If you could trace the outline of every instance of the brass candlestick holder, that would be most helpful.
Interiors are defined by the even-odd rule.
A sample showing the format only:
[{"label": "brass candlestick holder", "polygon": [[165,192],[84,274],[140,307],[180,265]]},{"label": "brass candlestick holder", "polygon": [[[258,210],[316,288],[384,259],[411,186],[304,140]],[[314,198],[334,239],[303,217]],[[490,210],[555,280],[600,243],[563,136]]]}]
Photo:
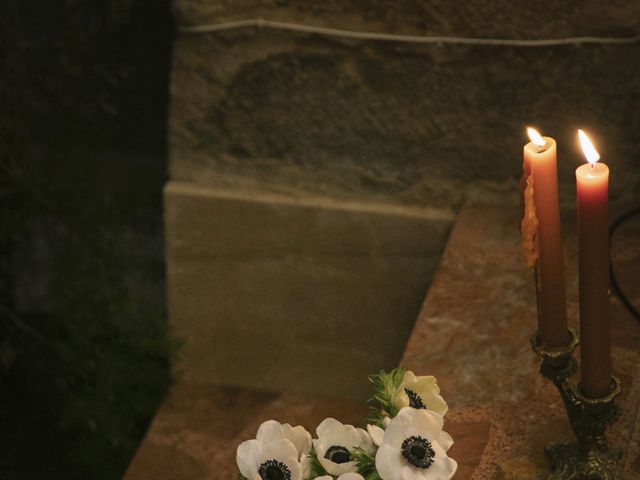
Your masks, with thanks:
[{"label": "brass candlestick holder", "polygon": [[559,391],[565,406],[571,427],[577,439],[577,443],[567,444],[552,443],[545,448],[545,453],[550,462],[551,471],[548,480],[621,480],[617,466],[622,451],[609,445],[605,435],[606,428],[618,419],[620,412],[614,400],[621,392],[621,383],[616,377],[612,377],[610,394],[602,398],[592,399],[583,395],[579,384],[571,383],[570,379],[577,370],[577,363],[572,354],[580,341],[574,329],[569,329],[570,342],[567,347],[555,350],[546,350],[543,346],[538,332],[531,338],[532,348],[542,358],[540,373],[546,378],[552,381]]}]

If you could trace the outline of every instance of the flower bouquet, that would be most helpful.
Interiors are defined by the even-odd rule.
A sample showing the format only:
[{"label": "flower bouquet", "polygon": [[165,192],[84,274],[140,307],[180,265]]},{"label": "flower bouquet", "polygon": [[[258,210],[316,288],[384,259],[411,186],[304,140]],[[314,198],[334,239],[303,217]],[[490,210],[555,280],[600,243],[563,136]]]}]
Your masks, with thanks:
[{"label": "flower bouquet", "polygon": [[371,399],[371,414],[365,429],[343,424],[334,418],[327,418],[316,427],[316,439],[301,426],[293,426],[272,420],[262,423],[255,438],[244,442],[237,448],[238,480],[447,480],[453,477],[457,468],[457,462],[446,455],[453,442],[452,437],[443,430],[443,420],[448,408],[440,393],[435,376],[416,376],[410,371],[399,368],[387,373],[383,371],[369,377],[374,387],[374,394]]}]

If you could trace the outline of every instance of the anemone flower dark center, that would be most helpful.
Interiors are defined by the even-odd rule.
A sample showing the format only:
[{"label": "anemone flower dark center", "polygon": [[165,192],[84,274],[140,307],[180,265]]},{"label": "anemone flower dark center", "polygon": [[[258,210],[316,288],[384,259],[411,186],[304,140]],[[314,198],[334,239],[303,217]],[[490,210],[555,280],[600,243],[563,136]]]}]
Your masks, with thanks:
[{"label": "anemone flower dark center", "polygon": [[291,480],[291,471],[285,464],[274,459],[263,462],[260,466],[258,472],[260,476],[261,480]]},{"label": "anemone flower dark center", "polygon": [[352,458],[350,453],[346,447],[337,445],[332,446],[326,451],[325,458],[335,463],[340,464],[352,461]]},{"label": "anemone flower dark center", "polygon": [[435,452],[432,447],[431,443],[425,438],[420,436],[412,436],[404,440],[401,448],[402,456],[412,465],[421,469],[425,469],[429,467],[433,464],[435,456]]},{"label": "anemone flower dark center", "polygon": [[409,389],[405,388],[406,393],[409,398],[409,403],[410,407],[412,407],[416,409],[426,409],[426,406],[419,395],[413,391]]}]

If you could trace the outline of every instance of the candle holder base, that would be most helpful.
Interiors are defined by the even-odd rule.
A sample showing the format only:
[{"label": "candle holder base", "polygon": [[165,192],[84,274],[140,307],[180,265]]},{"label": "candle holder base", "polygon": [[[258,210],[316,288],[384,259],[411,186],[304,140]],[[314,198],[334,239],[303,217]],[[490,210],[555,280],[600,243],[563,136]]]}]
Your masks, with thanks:
[{"label": "candle holder base", "polygon": [[562,444],[552,443],[545,448],[545,454],[550,462],[551,472],[547,480],[619,480],[617,465],[623,453],[618,449],[607,448],[603,450],[599,449],[590,450],[585,452],[578,444]]},{"label": "candle holder base", "polygon": [[621,392],[621,382],[616,377],[612,377],[610,393],[600,398],[591,398],[584,395],[580,386],[571,383],[570,379],[577,369],[577,363],[572,355],[579,342],[575,330],[569,329],[570,342],[566,348],[546,351],[537,332],[531,339],[533,350],[542,358],[540,373],[546,378],[552,381],[559,391],[569,418],[569,422],[577,440],[575,444],[551,444],[545,448],[545,453],[550,462],[551,470],[548,480],[620,480],[617,466],[621,456],[621,451],[609,445],[605,435],[606,429],[619,418],[620,411],[614,401]]}]

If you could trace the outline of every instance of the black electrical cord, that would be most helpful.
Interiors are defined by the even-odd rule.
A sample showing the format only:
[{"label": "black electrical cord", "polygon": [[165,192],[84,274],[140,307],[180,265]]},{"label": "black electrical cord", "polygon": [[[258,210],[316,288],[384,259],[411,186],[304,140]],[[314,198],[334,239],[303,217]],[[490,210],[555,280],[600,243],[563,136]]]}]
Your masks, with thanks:
[{"label": "black electrical cord", "polygon": [[[640,321],[640,311],[629,299],[620,286],[617,280],[614,269],[610,250],[610,279],[613,290],[623,304],[636,319]],[[627,220],[633,216],[640,213],[640,206],[627,212],[616,219],[611,225],[609,231],[609,241],[611,246],[613,236],[618,227],[624,223]]]}]

